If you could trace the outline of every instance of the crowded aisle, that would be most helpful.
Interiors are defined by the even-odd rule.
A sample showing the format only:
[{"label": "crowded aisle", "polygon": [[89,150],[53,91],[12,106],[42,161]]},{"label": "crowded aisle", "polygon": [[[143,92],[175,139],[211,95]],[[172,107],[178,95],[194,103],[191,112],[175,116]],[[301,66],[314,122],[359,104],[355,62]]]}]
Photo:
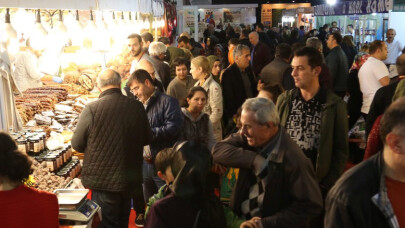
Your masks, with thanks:
[{"label": "crowded aisle", "polygon": [[405,97],[405,51],[402,27],[391,27],[395,22],[385,23],[386,16],[398,14],[397,4],[360,13],[342,10],[346,3],[337,2],[333,16],[327,13],[331,4],[292,3],[229,5],[199,5],[158,0],[146,4],[126,5],[121,1],[115,6],[96,1],[96,10],[83,10],[84,5],[54,3],[34,9],[25,3],[7,3],[0,10],[0,17],[5,19],[1,30],[0,92],[0,227],[232,227],[241,228],[284,227],[405,227],[405,202],[401,195],[405,190]]}]

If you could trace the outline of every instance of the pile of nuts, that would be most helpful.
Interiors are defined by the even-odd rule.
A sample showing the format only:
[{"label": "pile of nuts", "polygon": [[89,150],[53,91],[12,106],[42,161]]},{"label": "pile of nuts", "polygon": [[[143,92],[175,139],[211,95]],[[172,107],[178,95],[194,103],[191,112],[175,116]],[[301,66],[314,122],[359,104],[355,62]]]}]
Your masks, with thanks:
[{"label": "pile of nuts", "polygon": [[48,170],[48,169],[45,162],[39,163],[38,161],[34,160],[33,161],[33,172],[32,174],[35,180],[35,184],[34,187],[41,190],[49,192],[52,192],[57,189],[64,189],[68,185],[71,180],[70,176],[66,178],[59,176],[58,176]]}]

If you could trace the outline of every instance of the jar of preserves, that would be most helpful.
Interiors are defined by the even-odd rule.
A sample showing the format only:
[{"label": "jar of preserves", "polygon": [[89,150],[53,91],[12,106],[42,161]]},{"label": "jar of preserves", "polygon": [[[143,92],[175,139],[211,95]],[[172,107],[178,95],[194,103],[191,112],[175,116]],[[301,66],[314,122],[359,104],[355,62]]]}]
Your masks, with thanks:
[{"label": "jar of preserves", "polygon": [[35,155],[41,152],[40,147],[40,142],[39,138],[35,137],[31,138],[31,145],[33,152]]},{"label": "jar of preserves", "polygon": [[56,171],[57,167],[57,161],[56,156],[52,155],[50,155],[46,157],[45,156],[44,160],[46,163],[46,165],[49,171],[52,172]]},{"label": "jar of preserves", "polygon": [[17,140],[17,142],[18,150],[26,154],[29,152],[29,146],[27,140],[23,139],[25,138],[21,138]]}]

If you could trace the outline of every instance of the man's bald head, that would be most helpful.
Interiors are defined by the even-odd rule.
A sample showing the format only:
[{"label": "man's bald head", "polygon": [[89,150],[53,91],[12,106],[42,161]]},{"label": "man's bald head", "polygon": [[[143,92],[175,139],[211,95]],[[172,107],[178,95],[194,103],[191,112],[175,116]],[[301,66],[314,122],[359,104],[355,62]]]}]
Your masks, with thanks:
[{"label": "man's bald head", "polygon": [[118,72],[115,71],[111,69],[107,69],[102,72],[101,72],[97,78],[97,85],[100,89],[107,88],[120,88],[121,84],[121,77]]},{"label": "man's bald head", "polygon": [[396,61],[396,65],[397,71],[399,76],[405,76],[405,54],[403,54],[399,56]]},{"label": "man's bald head", "polygon": [[145,59],[144,59],[140,61],[136,68],[137,70],[142,69],[148,72],[154,81],[155,79],[155,72],[153,64],[149,61]]},{"label": "man's bald head", "polygon": [[249,40],[252,45],[256,46],[259,41],[259,34],[256,32],[254,31],[250,33],[249,36]]}]

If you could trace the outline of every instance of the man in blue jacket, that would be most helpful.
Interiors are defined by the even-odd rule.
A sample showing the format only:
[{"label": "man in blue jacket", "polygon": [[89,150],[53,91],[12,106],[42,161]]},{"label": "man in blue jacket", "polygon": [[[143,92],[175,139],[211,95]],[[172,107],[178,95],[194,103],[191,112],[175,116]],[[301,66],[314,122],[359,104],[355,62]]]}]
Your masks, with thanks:
[{"label": "man in blue jacket", "polygon": [[[158,153],[160,151],[165,148],[172,147],[178,137],[183,121],[183,115],[179,105],[177,99],[164,94],[154,87],[153,81],[149,73],[144,70],[136,70],[130,77],[127,84],[130,88],[130,92],[138,98],[144,105],[153,134],[152,143],[144,147],[143,176],[144,199],[146,203],[150,197],[157,193],[159,188],[165,184],[156,174],[154,164],[154,159]],[[137,223],[138,227],[142,224],[143,214],[141,219],[137,214]]]}]

